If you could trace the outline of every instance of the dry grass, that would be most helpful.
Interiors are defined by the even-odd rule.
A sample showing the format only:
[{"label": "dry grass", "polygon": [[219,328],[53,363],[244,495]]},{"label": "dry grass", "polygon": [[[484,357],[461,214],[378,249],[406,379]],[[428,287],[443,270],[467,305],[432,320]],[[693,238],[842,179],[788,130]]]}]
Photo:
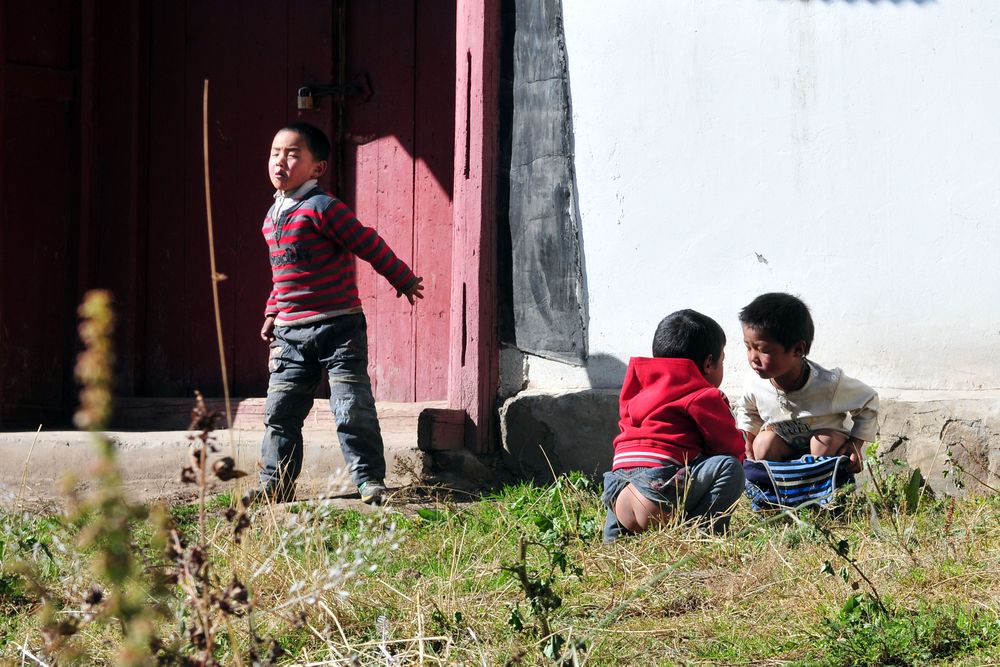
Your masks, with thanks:
[{"label": "dry grass", "polygon": [[[734,518],[733,536],[724,540],[705,537],[688,526],[673,526],[613,545],[599,544],[603,514],[595,491],[564,479],[552,488],[518,487],[476,502],[428,504],[418,513],[411,507],[369,514],[324,502],[258,510],[241,546],[231,540],[232,525],[216,516],[224,501],[217,501],[209,525],[210,552],[220,580],[236,574],[252,592],[253,612],[234,619],[218,653],[222,663],[236,665],[231,640],[246,654],[251,634],[277,639],[285,652],[280,665],[449,665],[548,664],[542,626],[561,639],[557,647],[567,664],[612,665],[638,661],[647,664],[882,664],[988,664],[1000,661],[1000,523],[997,497],[925,502],[916,514],[891,512],[860,491],[837,512],[807,513],[799,519],[777,517],[768,523],[742,509]],[[45,577],[65,590],[64,610],[70,614],[89,582],[83,555],[72,551],[74,528],[50,519],[4,515],[4,567],[16,555],[43,567]],[[40,642],[31,591],[9,570],[3,577],[0,656],[30,665],[21,647],[37,655]],[[560,604],[535,613],[520,581],[507,568],[517,564],[519,537],[529,539],[524,570],[559,596]],[[109,664],[120,636],[112,625],[79,636],[95,664]],[[849,542],[848,556],[871,583],[871,588],[831,546],[823,531]],[[174,509],[185,530],[197,530],[193,511]],[[164,620],[163,636],[173,633],[183,618]],[[515,630],[509,619],[517,607],[525,629]],[[887,615],[864,605],[874,598],[886,606]],[[868,658],[858,647],[887,644]],[[142,554],[151,565],[160,561],[157,553]],[[861,612],[844,608],[859,598]]]}]

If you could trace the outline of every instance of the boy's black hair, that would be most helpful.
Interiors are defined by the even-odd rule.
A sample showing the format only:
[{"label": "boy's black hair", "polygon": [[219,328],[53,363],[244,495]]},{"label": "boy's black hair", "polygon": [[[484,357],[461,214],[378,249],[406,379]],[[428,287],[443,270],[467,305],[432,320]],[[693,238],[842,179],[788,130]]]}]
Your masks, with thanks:
[{"label": "boy's black hair", "polygon": [[309,123],[303,122],[293,122],[282,127],[279,131],[292,131],[302,135],[309,150],[317,161],[327,161],[330,155],[331,145],[327,135],[319,128]]},{"label": "boy's black hair", "polygon": [[652,351],[653,357],[662,358],[685,358],[693,361],[700,367],[710,355],[717,363],[721,356],[726,340],[724,331],[714,319],[691,309],[686,309],[672,313],[661,320],[654,336]]},{"label": "boy's black hair", "polygon": [[739,318],[742,325],[768,336],[788,349],[800,341],[804,341],[806,354],[810,351],[814,336],[814,325],[808,307],[801,299],[786,293],[766,293],[757,297],[740,311]]}]

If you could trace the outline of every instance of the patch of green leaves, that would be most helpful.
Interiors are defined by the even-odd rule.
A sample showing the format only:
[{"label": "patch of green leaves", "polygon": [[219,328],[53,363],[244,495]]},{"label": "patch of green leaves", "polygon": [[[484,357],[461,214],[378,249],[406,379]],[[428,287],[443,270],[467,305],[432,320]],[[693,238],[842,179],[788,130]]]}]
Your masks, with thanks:
[{"label": "patch of green leaves", "polygon": [[869,593],[855,593],[847,598],[836,616],[824,618],[821,648],[824,655],[823,664],[871,666],[892,665],[920,665],[975,652],[1000,645],[1000,619],[979,610],[971,610],[956,604],[940,606],[922,605],[914,610],[903,609],[885,600],[880,605]]}]

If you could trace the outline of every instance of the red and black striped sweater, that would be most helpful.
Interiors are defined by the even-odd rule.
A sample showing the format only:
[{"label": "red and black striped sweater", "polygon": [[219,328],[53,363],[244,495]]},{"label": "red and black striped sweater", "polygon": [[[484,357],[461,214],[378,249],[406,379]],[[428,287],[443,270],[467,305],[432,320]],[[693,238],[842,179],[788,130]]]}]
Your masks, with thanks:
[{"label": "red and black striped sweater", "polygon": [[273,287],[267,302],[265,314],[275,316],[275,324],[286,326],[303,325],[345,314],[361,312],[353,254],[364,259],[398,291],[408,290],[418,280],[408,265],[399,259],[374,229],[362,225],[344,203],[316,187],[303,187],[284,200],[279,197],[268,212],[261,229],[267,243],[272,271]]}]

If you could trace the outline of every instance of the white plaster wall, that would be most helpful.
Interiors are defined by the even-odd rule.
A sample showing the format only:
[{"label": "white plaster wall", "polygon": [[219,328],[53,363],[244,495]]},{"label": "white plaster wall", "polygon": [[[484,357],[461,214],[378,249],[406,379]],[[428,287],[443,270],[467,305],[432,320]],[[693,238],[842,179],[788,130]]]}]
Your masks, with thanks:
[{"label": "white plaster wall", "polygon": [[573,114],[580,213],[589,310],[590,367],[582,369],[530,357],[527,366],[530,389],[617,385],[629,355],[647,355],[658,319],[675,309],[691,307],[717,318],[728,334],[726,387],[739,386],[746,371],[737,311],[759,293],[780,290],[798,294],[810,305],[818,331],[811,358],[884,388],[950,390],[1000,389],[1000,0],[563,0]]}]

